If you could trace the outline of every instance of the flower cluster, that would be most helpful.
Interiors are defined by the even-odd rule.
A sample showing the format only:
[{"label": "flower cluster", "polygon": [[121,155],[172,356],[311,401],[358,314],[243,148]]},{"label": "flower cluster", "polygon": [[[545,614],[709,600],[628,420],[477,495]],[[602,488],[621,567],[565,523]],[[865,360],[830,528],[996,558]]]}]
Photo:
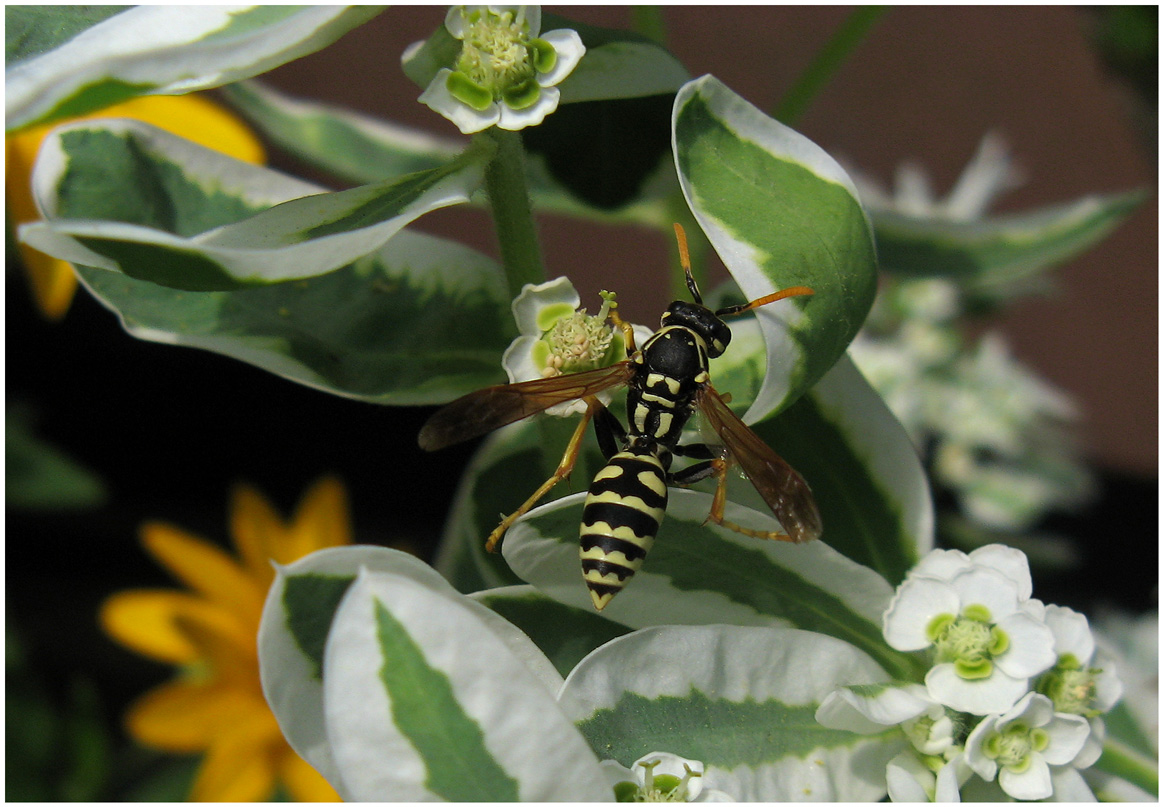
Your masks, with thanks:
[{"label": "flower cluster", "polygon": [[889,764],[886,776],[893,800],[955,800],[974,773],[985,782],[995,782],[1008,797],[1025,800],[1047,797],[1094,799],[1078,771],[1093,764],[1101,754],[1105,731],[1101,715],[1112,708],[1122,693],[1112,660],[1095,646],[1085,615],[1034,599],[1027,560],[1019,550],[991,544],[967,554],[954,550],[936,550],[924,558],[901,584],[883,618],[884,638],[896,650],[924,652],[929,666],[923,682],[839,690],[823,702],[816,716],[826,726],[870,733],[899,725],[910,747]]},{"label": "flower cluster", "polygon": [[[932,469],[936,480],[956,492],[966,515],[987,528],[1018,531],[1029,528],[1048,510],[1076,505],[1089,496],[1093,481],[1079,460],[1068,430],[1078,417],[1073,401],[1013,358],[1001,334],[987,331],[974,347],[967,347],[958,329],[959,319],[975,305],[971,294],[951,279],[940,278],[897,278],[879,294],[867,324],[849,348],[854,360],[897,416],[917,446],[932,446]],[[988,134],[947,198],[937,199],[922,169],[908,162],[898,168],[895,193],[890,193],[857,171],[850,171],[869,210],[918,221],[963,224],[982,221],[994,199],[1022,182],[1002,139]],[[1027,280],[1012,280],[1006,294],[1017,294]]]},{"label": "flower cluster", "polygon": [[566,28],[540,34],[540,6],[453,6],[446,16],[445,26],[451,36],[463,43],[454,68],[441,68],[418,100],[454,123],[466,135],[495,125],[505,130],[519,130],[539,123],[559,106],[560,92],[555,86],[572,72],[586,51],[577,32]]}]

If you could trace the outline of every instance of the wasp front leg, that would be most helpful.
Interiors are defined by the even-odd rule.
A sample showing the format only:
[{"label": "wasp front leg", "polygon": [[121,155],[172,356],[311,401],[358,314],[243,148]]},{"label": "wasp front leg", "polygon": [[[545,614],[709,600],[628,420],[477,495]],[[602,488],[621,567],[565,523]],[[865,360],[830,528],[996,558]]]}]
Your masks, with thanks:
[{"label": "wasp front leg", "polygon": [[552,476],[543,483],[517,510],[505,517],[486,539],[485,549],[489,552],[495,552],[504,535],[514,522],[534,507],[556,484],[570,475],[575,467],[585,433],[590,422],[597,415],[602,419],[600,413],[607,413],[606,407],[593,397],[585,398],[587,407],[569,442],[562,458]]},{"label": "wasp front leg", "polygon": [[784,532],[756,530],[744,527],[726,519],[724,515],[726,502],[728,471],[733,463],[727,458],[726,453],[722,448],[703,444],[691,444],[679,447],[675,454],[706,460],[669,475],[668,483],[680,487],[688,487],[700,481],[713,477],[717,482],[710,511],[704,523],[711,522],[739,533],[761,539],[794,542],[793,538]]}]

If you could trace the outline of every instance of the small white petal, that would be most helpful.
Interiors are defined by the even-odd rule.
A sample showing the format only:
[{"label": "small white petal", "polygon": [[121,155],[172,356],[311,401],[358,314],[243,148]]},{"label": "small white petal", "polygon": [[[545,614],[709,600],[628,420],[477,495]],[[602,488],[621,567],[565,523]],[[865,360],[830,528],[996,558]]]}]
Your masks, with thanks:
[{"label": "small white petal", "polygon": [[1018,587],[1019,600],[1027,600],[1032,594],[1032,580],[1026,555],[1020,550],[1000,544],[993,544],[977,548],[967,556],[974,564],[997,570],[1016,583]]},{"label": "small white petal", "polygon": [[910,576],[921,575],[934,577],[948,581],[958,573],[972,566],[972,563],[967,555],[959,550],[950,550],[936,549],[931,551],[909,572]]},{"label": "small white petal", "polygon": [[957,615],[960,609],[961,599],[949,583],[932,578],[917,577],[904,580],[884,616],[884,635],[887,643],[895,649],[905,651],[921,650],[932,644],[925,631],[934,618],[943,614]]},{"label": "small white petal", "polygon": [[1076,768],[1083,769],[1092,766],[1102,754],[1105,737],[1105,724],[1101,717],[1096,716],[1088,719],[1090,731],[1082,748],[1074,758],[1070,765]]},{"label": "small white petal", "polygon": [[576,310],[580,304],[580,297],[568,277],[563,276],[540,284],[526,284],[513,302],[511,308],[520,334],[541,337],[543,330],[538,321],[540,312],[547,307],[553,305],[563,305]]},{"label": "small white petal", "polygon": [[462,6],[451,6],[446,14],[445,21],[445,27],[452,36],[459,40],[463,39],[468,27],[467,15],[470,7]]},{"label": "small white petal", "polygon": [[948,760],[944,766],[938,771],[936,778],[936,790],[933,801],[938,802],[960,802],[960,787],[966,782],[973,772],[966,760],[964,753],[958,753]]},{"label": "small white petal", "polygon": [[[1054,791],[1052,800],[1057,802],[1076,803],[1083,803],[1096,802],[1097,798],[1078,770],[1071,767],[1056,767],[1051,769],[1051,778]],[[1150,801],[1158,801],[1151,797]]]},{"label": "small white petal", "polygon": [[1104,712],[1108,711],[1123,697],[1124,687],[1118,675],[1116,664],[1112,656],[1104,650],[1098,649],[1090,664],[1095,668],[1101,670],[1096,679],[1096,688],[1094,696],[1094,708]]},{"label": "small white petal", "polygon": [[983,751],[983,745],[985,741],[996,729],[999,715],[995,714],[986,716],[971,732],[966,740],[964,756],[966,764],[982,778],[990,782],[997,774],[997,763],[985,755]]},{"label": "small white petal", "polygon": [[1016,773],[1007,768],[1002,768],[998,775],[998,781],[1004,791],[1009,795],[1017,799],[1026,800],[1044,799],[1050,796],[1053,791],[1049,767],[1044,759],[1038,753],[1033,753],[1029,767],[1021,773]]},{"label": "small white petal", "polygon": [[586,49],[579,34],[571,29],[558,29],[546,33],[540,38],[548,42],[553,46],[556,53],[556,60],[552,69],[545,73],[538,73],[537,80],[542,88],[555,86],[567,77],[576,67],[585,53]]},{"label": "small white petal", "polygon": [[1086,616],[1069,608],[1052,604],[1045,606],[1045,623],[1054,634],[1054,650],[1058,656],[1068,653],[1085,666],[1094,655],[1095,645]]},{"label": "small white petal", "polygon": [[896,200],[899,211],[905,215],[924,216],[935,206],[935,198],[929,180],[923,169],[914,162],[905,162],[899,165],[895,173]]},{"label": "small white petal", "polygon": [[542,377],[541,370],[532,359],[532,350],[538,339],[532,336],[523,335],[517,337],[509,346],[504,353],[502,359],[502,367],[506,372],[511,383],[517,383],[536,379]]},{"label": "small white petal", "polygon": [[1017,585],[1007,577],[992,569],[975,566],[958,574],[948,582],[958,594],[963,609],[969,605],[982,605],[988,609],[991,621],[998,622],[1018,610]]},{"label": "small white petal", "polygon": [[894,802],[927,802],[933,800],[936,787],[936,776],[910,751],[904,751],[886,765],[886,781],[889,797]]},{"label": "small white petal", "polygon": [[1022,174],[1013,165],[1007,145],[1002,137],[991,131],[982,140],[977,151],[964,170],[944,203],[946,215],[953,220],[967,221],[981,218],[992,202],[1004,192],[1022,184]]},{"label": "small white petal", "polygon": [[497,123],[501,115],[501,110],[498,104],[491,104],[485,111],[477,111],[454,97],[447,87],[447,77],[453,72],[447,68],[441,68],[418,99],[422,103],[454,123],[463,134],[471,134],[485,129]]},{"label": "small white petal", "polygon": [[925,677],[925,683],[930,696],[943,705],[972,714],[983,715],[1002,712],[1012,707],[1028,690],[1028,679],[1014,679],[995,666],[989,678],[969,681],[960,677],[950,662],[934,666]]},{"label": "small white petal", "polygon": [[530,37],[538,37],[540,33],[542,22],[542,10],[540,5],[533,5],[529,6],[494,6],[490,7],[496,13],[501,13],[505,10],[511,10],[519,14],[519,10],[523,9],[524,19],[526,30]]},{"label": "small white petal", "polygon": [[886,726],[896,725],[925,712],[932,703],[924,687],[913,683],[901,687],[887,686],[871,695],[862,694],[845,687],[830,693],[821,703],[816,713],[816,721],[828,728],[847,730],[862,734],[874,734],[884,731]]},{"label": "small white petal", "polygon": [[1048,763],[1056,765],[1066,765],[1072,763],[1082,750],[1090,733],[1090,725],[1086,719],[1077,715],[1056,714],[1050,722],[1042,728],[1050,735],[1049,745],[1042,753]]},{"label": "small white petal", "polygon": [[1019,611],[999,621],[997,627],[1006,633],[1010,642],[1007,650],[994,658],[995,665],[1011,676],[1017,678],[1030,678],[1052,667],[1058,658],[1054,650],[1054,636],[1050,629],[1027,614]]},{"label": "small white petal", "polygon": [[499,128],[511,131],[518,131],[527,127],[538,125],[543,122],[544,118],[556,110],[560,100],[560,91],[554,87],[545,87],[540,90],[539,98],[530,106],[520,110],[515,110],[503,103],[499,105],[500,115],[497,124]]}]

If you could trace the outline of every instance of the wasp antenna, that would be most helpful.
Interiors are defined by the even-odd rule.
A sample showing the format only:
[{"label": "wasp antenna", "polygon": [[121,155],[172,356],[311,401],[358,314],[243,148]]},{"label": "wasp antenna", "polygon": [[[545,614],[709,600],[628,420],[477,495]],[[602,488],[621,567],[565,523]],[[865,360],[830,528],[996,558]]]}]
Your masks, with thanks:
[{"label": "wasp antenna", "polygon": [[728,306],[715,312],[716,316],[720,317],[737,315],[788,297],[813,295],[815,290],[806,286],[793,286],[756,299],[744,304]]},{"label": "wasp antenna", "polygon": [[681,224],[675,222],[673,225],[677,240],[680,262],[685,274],[686,284],[693,297],[694,302],[701,305],[703,300],[693,276],[690,262],[689,251],[685,231]]}]

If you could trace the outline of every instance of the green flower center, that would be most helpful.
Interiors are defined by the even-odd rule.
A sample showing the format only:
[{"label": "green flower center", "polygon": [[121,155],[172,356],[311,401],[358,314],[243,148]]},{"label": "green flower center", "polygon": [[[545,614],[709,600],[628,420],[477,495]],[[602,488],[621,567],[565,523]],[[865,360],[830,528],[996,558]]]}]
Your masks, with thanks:
[{"label": "green flower center", "polygon": [[1055,711],[1089,717],[1094,716],[1100,712],[1092,707],[1096,691],[1096,679],[1101,670],[1085,667],[1071,654],[1064,654],[1058,658],[1057,664],[1038,681],[1036,690],[1050,698],[1054,705]]},{"label": "green flower center", "polygon": [[[609,364],[614,345],[615,329],[607,323],[611,302],[607,300],[596,316],[588,316],[585,309],[564,312],[558,315],[546,331],[534,349],[534,360],[542,369],[543,378],[595,369]],[[547,317],[541,316],[539,320],[544,321]]]},{"label": "green flower center", "polygon": [[993,658],[1006,651],[1010,645],[1008,635],[992,622],[988,609],[981,605],[974,604],[965,606],[960,617],[949,614],[940,614],[927,625],[926,633],[935,646],[937,663],[952,663],[958,675],[965,680],[975,680],[987,678],[992,674]]},{"label": "green flower center", "polygon": [[657,760],[648,763],[638,763],[645,769],[644,784],[640,786],[631,782],[622,782],[615,786],[616,801],[623,802],[658,803],[683,803],[688,800],[689,780],[702,774],[693,772],[685,763],[685,774],[680,778],[670,774],[653,775],[653,769],[661,762]]},{"label": "green flower center", "polygon": [[523,12],[506,11],[499,14],[485,8],[469,15],[460,55],[448,80],[448,88],[455,98],[481,111],[494,102],[503,101],[513,109],[523,109],[535,103],[540,95],[540,88],[536,80],[537,73],[550,71],[556,62],[556,53],[552,45],[545,41],[531,36]]},{"label": "green flower center", "polygon": [[1032,762],[1032,752],[1040,752],[1049,745],[1049,734],[1041,728],[1030,728],[1019,721],[1011,724],[1001,731],[992,733],[983,744],[982,749],[985,756],[993,760],[1000,766],[1017,773],[1023,772],[1029,768]]}]

